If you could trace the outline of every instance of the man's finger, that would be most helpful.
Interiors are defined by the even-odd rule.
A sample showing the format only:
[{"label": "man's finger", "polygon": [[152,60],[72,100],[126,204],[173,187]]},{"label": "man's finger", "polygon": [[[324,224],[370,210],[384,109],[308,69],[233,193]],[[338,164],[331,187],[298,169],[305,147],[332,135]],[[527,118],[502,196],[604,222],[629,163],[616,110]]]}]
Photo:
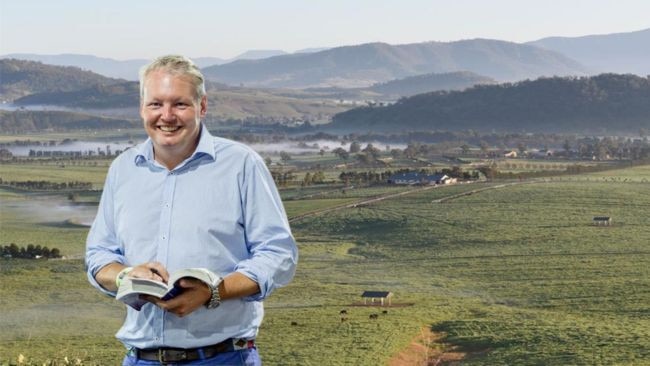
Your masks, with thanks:
[{"label": "man's finger", "polygon": [[169,275],[168,271],[166,269],[161,263],[157,262],[150,262],[146,264],[146,265],[149,270],[152,274],[152,279],[157,279],[161,280],[166,283],[168,281]]}]

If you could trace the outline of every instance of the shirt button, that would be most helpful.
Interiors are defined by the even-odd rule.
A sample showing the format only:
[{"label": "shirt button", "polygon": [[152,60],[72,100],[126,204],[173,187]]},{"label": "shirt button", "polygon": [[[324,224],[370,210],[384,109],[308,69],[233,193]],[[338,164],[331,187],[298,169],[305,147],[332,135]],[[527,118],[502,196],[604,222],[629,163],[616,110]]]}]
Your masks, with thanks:
[{"label": "shirt button", "polygon": [[164,240],[167,238],[163,235],[162,238]]}]

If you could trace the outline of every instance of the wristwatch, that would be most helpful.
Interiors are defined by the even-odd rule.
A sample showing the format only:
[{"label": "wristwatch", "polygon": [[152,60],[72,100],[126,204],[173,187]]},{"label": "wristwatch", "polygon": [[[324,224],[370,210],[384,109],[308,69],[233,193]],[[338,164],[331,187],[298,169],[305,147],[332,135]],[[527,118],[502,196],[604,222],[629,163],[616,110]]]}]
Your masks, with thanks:
[{"label": "wristwatch", "polygon": [[223,280],[220,276],[209,276],[211,280],[210,282],[206,283],[211,292],[211,297],[205,305],[208,309],[212,309],[216,308],[221,304],[221,300],[219,290],[219,286]]}]

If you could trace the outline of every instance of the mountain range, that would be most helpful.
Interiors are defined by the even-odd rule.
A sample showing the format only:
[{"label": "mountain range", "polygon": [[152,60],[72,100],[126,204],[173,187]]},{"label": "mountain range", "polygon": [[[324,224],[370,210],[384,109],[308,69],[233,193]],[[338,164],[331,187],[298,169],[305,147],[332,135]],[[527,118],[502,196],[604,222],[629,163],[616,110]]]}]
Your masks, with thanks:
[{"label": "mountain range", "polygon": [[[60,66],[73,66],[109,77],[130,80],[138,80],[138,73],[140,68],[148,63],[151,60],[145,59],[137,59],[119,60],[91,55],[69,54],[46,55],[23,53],[0,55],[0,59],[9,59],[9,58],[42,62],[46,64]],[[226,63],[241,59],[258,59],[287,54],[287,52],[280,50],[249,50],[235,57],[228,59],[213,57],[197,57],[192,59],[197,65],[202,68]],[[319,51],[323,49],[306,49],[296,51],[296,53],[305,53]]]},{"label": "mountain range", "polygon": [[558,53],[531,46],[502,41],[482,39],[452,42],[431,42],[401,45],[395,46],[383,43],[372,43],[355,46],[344,46],[313,53],[284,55],[256,60],[240,60],[226,64],[207,67],[203,71],[208,79],[232,85],[244,85],[250,87],[283,87],[296,88],[319,87],[365,87],[374,84],[420,74],[469,71],[501,81],[510,81],[549,75],[585,75],[588,70],[578,63]]},{"label": "mountain range", "polygon": [[650,74],[650,28],[641,31],[602,35],[592,35],[581,37],[550,37],[527,43],[528,44],[557,52],[567,56],[579,62],[595,73],[607,72],[622,73],[631,73],[643,76]]},{"label": "mountain range", "polygon": [[[334,115],[334,129],[393,130],[397,127],[411,129],[451,129],[460,128],[534,131],[537,125],[554,130],[601,130],[613,127],[630,130],[647,123],[638,119],[640,115],[647,112],[639,102],[650,104],[645,95],[647,79],[624,75],[602,75],[592,78],[584,77],[603,71],[638,74],[650,74],[650,29],[636,32],[568,38],[553,37],[522,44],[495,40],[477,39],[452,42],[430,42],[401,45],[374,43],[325,49],[305,49],[290,54],[280,50],[254,50],[238,56],[239,60],[232,61],[211,57],[196,58],[195,62],[203,68],[211,103],[209,115],[213,122],[231,120],[260,123],[325,122]],[[24,106],[39,104],[86,110],[90,113],[137,121],[138,90],[137,69],[148,60],[140,59],[121,61],[84,55],[65,55],[49,56],[24,54],[15,56],[39,59],[53,63],[75,64],[80,66],[56,66],[34,61],[0,58],[0,102],[10,102]],[[98,71],[127,77],[114,79],[88,70]],[[345,111],[360,105],[375,106]],[[396,104],[383,108],[378,107],[397,100]],[[3,112],[2,119],[10,118]]]},{"label": "mountain range", "polygon": [[[465,71],[473,72],[500,81],[515,81],[546,76],[577,75],[593,75],[604,72],[631,73],[644,76],[650,73],[650,28],[642,31],[578,37],[551,37],[520,44],[495,40],[477,39],[452,42],[430,42],[400,45],[377,43],[346,46],[327,49],[315,48],[300,50],[290,53],[280,50],[252,50],[230,59],[211,57],[197,57],[193,60],[202,68],[211,79],[238,86],[274,88],[281,87],[301,88],[316,87],[363,87],[416,75]],[[139,68],[146,63],[146,59],[118,60],[87,55],[64,54],[60,55],[13,54],[0,57],[40,61],[50,65],[74,66],[110,77],[136,81]]]}]

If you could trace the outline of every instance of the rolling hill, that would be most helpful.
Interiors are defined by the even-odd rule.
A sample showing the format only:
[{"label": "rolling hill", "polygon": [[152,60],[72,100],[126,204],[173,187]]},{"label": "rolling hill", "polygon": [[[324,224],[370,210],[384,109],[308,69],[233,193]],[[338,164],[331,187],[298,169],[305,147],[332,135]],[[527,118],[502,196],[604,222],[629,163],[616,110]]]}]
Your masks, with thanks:
[{"label": "rolling hill", "polygon": [[2,80],[0,84],[0,99],[7,101],[12,101],[15,99],[35,93],[66,92],[87,88],[100,85],[111,85],[124,81],[107,77],[75,67],[68,67],[48,65],[39,62],[13,59],[0,59],[0,73]]},{"label": "rolling hill", "polygon": [[540,47],[561,53],[579,62],[597,73],[607,72],[620,73],[632,73],[642,76],[650,75],[650,36],[650,28],[641,31],[601,35],[593,35],[581,37],[550,37],[527,43],[527,44]]},{"label": "rolling hill", "polygon": [[542,76],[565,75],[584,75],[588,70],[577,62],[557,53],[532,46],[494,40],[476,39],[448,43],[438,42],[431,42],[401,45],[395,46],[383,43],[374,43],[334,48],[314,53],[282,55],[259,60],[240,60],[226,64],[208,67],[203,70],[208,79],[234,85],[244,85],[248,87],[283,87],[296,88],[319,87],[367,87],[374,84],[420,74],[469,71],[502,81],[511,81]]},{"label": "rolling hill", "polygon": [[21,133],[43,131],[47,130],[54,131],[64,131],[74,129],[88,129],[92,130],[103,129],[134,128],[140,126],[140,122],[135,120],[100,117],[81,113],[62,111],[14,111],[12,112],[0,110],[0,133]]},{"label": "rolling hill", "polygon": [[328,129],[346,131],[371,131],[378,132],[399,131],[468,130],[510,132],[561,132],[590,133],[623,132],[638,133],[639,128],[650,128],[650,79],[631,75],[603,74],[591,77],[556,77],[496,85],[481,85],[463,91],[426,93],[403,99],[392,105],[357,108],[336,115]]},{"label": "rolling hill", "polygon": [[384,98],[395,99],[433,91],[446,90],[462,90],[480,84],[493,84],[497,82],[493,79],[466,71],[437,74],[433,73],[432,74],[418,75],[377,84],[365,89],[382,95]]}]

